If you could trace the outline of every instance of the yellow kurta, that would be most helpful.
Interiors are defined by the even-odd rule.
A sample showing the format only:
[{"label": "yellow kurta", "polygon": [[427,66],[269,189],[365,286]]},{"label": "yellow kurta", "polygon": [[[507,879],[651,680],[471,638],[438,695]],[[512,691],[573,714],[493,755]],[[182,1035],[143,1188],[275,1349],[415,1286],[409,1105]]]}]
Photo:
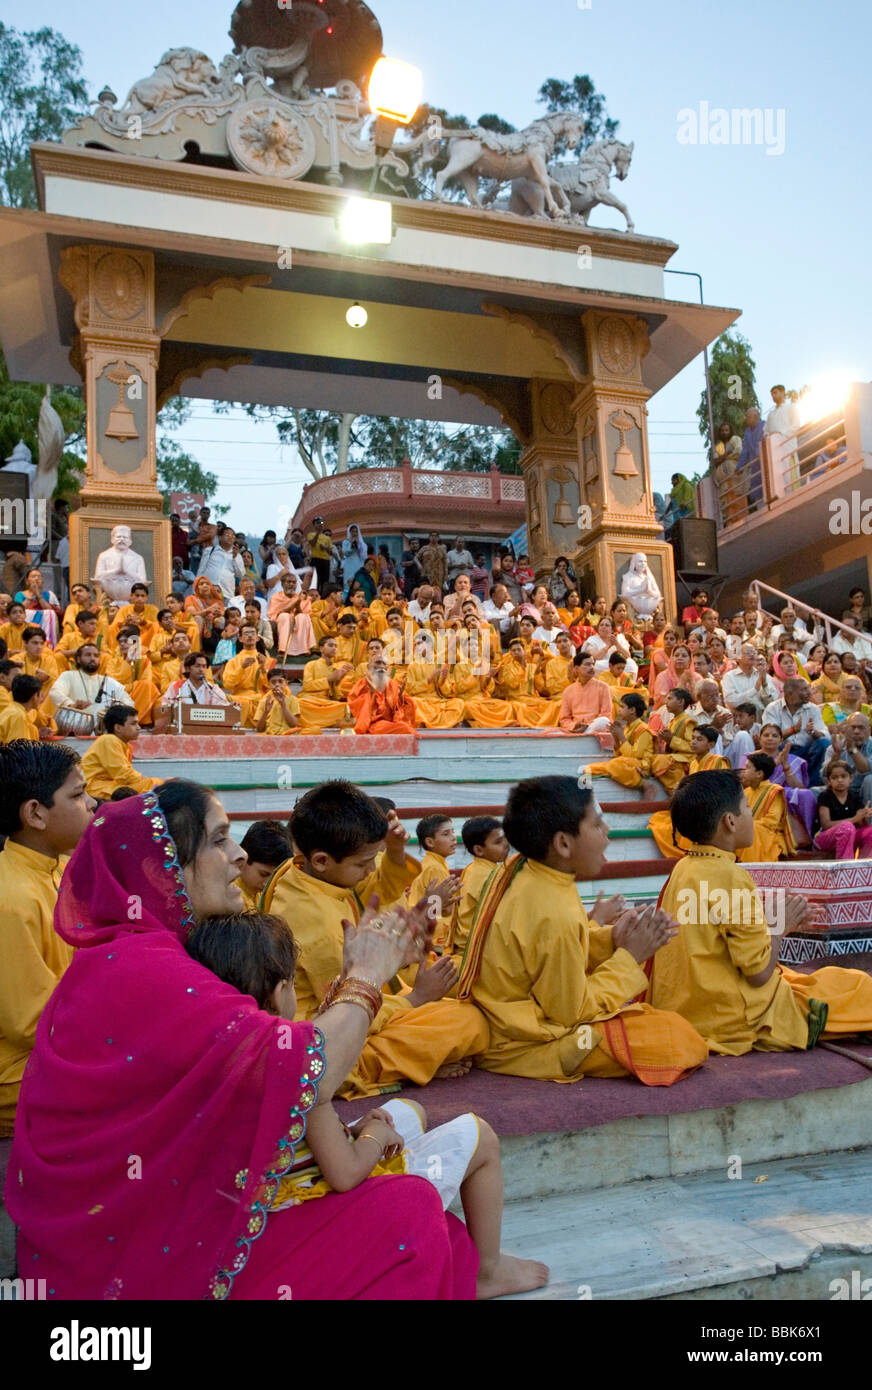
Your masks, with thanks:
[{"label": "yellow kurta", "polygon": [[75,668],[75,652],[88,641],[92,641],[98,648],[100,655],[99,674],[106,674],[109,658],[105,627],[102,631],[98,625],[98,632],[94,639],[83,638],[77,631],[73,634],[64,633],[53,650],[53,654],[60,672]]},{"label": "yellow kurta", "polygon": [[745,795],[751,807],[754,818],[754,842],[752,846],[741,851],[737,857],[740,861],[752,863],[775,862],[782,857],[788,857],[795,852],[796,847],[783,788],[764,780],[755,788],[745,787]]},{"label": "yellow kurta", "polygon": [[456,727],[464,717],[465,706],[463,700],[442,695],[439,680],[440,666],[424,661],[414,661],[407,667],[405,693],[414,699],[416,723],[430,729],[448,729]]},{"label": "yellow kurta", "polygon": [[455,908],[450,945],[452,955],[461,958],[465,950],[474,918],[482,892],[492,872],[502,866],[484,857],[476,857],[465,866],[461,875],[460,894]]},{"label": "yellow kurta", "polygon": [[626,950],[613,948],[611,928],[589,923],[572,876],[530,860],[518,872],[498,906],[484,944],[480,971],[471,996],[490,1024],[490,1042],[478,1065],[492,1071],[564,1082],[575,1081],[584,1075],[617,1076],[626,1074],[600,1024],[621,1015],[622,1030],[637,1065],[649,1074],[663,1068],[663,1079],[648,1084],[665,1084],[704,1062],[708,1050],[699,1035],[674,1013],[664,1013],[627,1002],[646,989],[647,978],[642,968]]},{"label": "yellow kurta", "polygon": [[[300,732],[299,726],[288,724],[280,703],[273,697],[273,704],[267,715],[264,733],[274,736],[292,735]],[[291,715],[299,719],[300,713],[299,701],[289,693],[285,698],[285,702]],[[253,727],[257,728],[270,694],[262,697],[254,711],[253,720]]]},{"label": "yellow kurta", "polygon": [[[408,855],[402,869],[384,855],[376,872],[352,890],[332,885],[304,873],[301,859],[287,862],[276,871],[264,894],[262,910],[285,917],[301,950],[295,978],[298,1020],[312,1019],[331,982],[341,972],[344,936],[342,918],[357,922],[363,905],[374,891],[385,904],[398,900],[416,876],[419,864]],[[442,1065],[480,1053],[487,1040],[487,1026],[474,1006],[446,999],[412,1008],[406,994],[385,995],[383,1006],[371,1025],[361,1056],[339,1092],[345,1096],[378,1095],[380,1088],[405,1079],[425,1085]]]},{"label": "yellow kurta", "polygon": [[22,661],[22,673],[36,677],[38,670],[47,673],[48,678],[42,685],[43,698],[35,713],[34,722],[37,728],[47,728],[54,732],[58,730],[54,719],[55,709],[47,693],[61,672],[52,650],[46,646],[38,660],[29,657],[23,652],[19,654]]},{"label": "yellow kurta", "polygon": [[652,775],[670,792],[674,791],[678,784],[688,772],[692,758],[691,749],[691,739],[697,723],[686,714],[680,714],[674,717],[669,727],[669,731],[672,736],[667,754],[655,754],[651,766]]},{"label": "yellow kurta", "polygon": [[117,644],[117,637],[120,629],[126,625],[136,626],[140,632],[140,638],[144,651],[148,647],[156,634],[159,626],[157,620],[158,608],[154,605],[146,603],[142,611],[137,613],[132,603],[122,606],[109,626],[110,645],[114,648]]},{"label": "yellow kurta", "polygon": [[[670,811],[668,808],[652,813],[647,827],[652,834],[659,849],[664,856],[671,859],[680,859],[690,846],[690,840],[676,832],[674,838]],[[690,775],[700,771],[726,771],[731,769],[727,758],[714,754],[706,754],[702,759],[692,759],[688,771]]]},{"label": "yellow kurta", "polygon": [[11,701],[0,710],[0,744],[5,744],[18,739],[38,740],[39,736],[33,711],[27,711],[21,704]]},{"label": "yellow kurta", "polygon": [[299,700],[301,721],[310,731],[317,732],[322,729],[335,728],[342,724],[347,712],[347,705],[344,699],[333,693],[337,688],[336,684],[331,686],[327,678],[329,672],[333,670],[335,663],[328,663],[323,657],[309,662],[304,666],[302,688]]},{"label": "yellow kurta", "polygon": [[660,905],[680,922],[679,935],[654,956],[648,1000],[657,1007],[673,1009],[694,1024],[714,1052],[737,1056],[753,1049],[778,1051],[807,1048],[809,999],[827,1002],[829,1010],[824,1037],[872,1029],[872,980],[865,972],[830,966],[805,976],[779,966],[763,986],[751,986],[747,977],[760,973],[769,963],[772,941],[759,894],[751,875],[736,863],[733,854],[710,845],[692,845],[685,857],[673,868]]},{"label": "yellow kurta", "polygon": [[491,697],[489,692],[493,689],[493,682],[488,680],[484,691],[478,675],[470,662],[461,659],[454,666],[448,682],[443,682],[441,689],[464,702],[464,720],[474,727],[491,728],[504,728],[514,726],[516,722],[514,705],[508,701]]},{"label": "yellow kurta", "polygon": [[151,662],[144,656],[129,663],[118,651],[110,657],[106,673],[123,685],[131,697],[131,702],[136,710],[140,723],[149,725],[153,720],[153,712],[161,697],[161,689],[155,677]]},{"label": "yellow kurta", "polygon": [[7,656],[22,652],[24,647],[23,632],[29,624],[25,623],[18,627],[8,621],[0,625],[0,637],[6,642]]},{"label": "yellow kurta", "polygon": [[0,918],[0,957],[4,963],[0,976],[0,1137],[11,1137],[22,1076],[34,1044],[36,1026],[52,992],[73,957],[72,948],[53,931],[53,914],[66,858],[54,859],[8,840],[0,856],[0,900],[5,905]]},{"label": "yellow kurta", "polygon": [[637,787],[643,779],[650,776],[654,750],[654,740],[648,725],[640,719],[634,719],[625,729],[625,739],[608,762],[589,764],[588,771],[591,775],[609,777],[625,787]]},{"label": "yellow kurta", "polygon": [[338,637],[337,621],[342,608],[327,605],[327,601],[319,598],[313,601],[310,613],[315,638],[318,643],[326,636]]},{"label": "yellow kurta", "polygon": [[[223,689],[241,709],[241,723],[243,728],[251,728],[255,726],[254,712],[269,689],[266,672],[274,665],[274,661],[267,659],[262,669],[257,660],[257,654],[243,650],[227,661],[223,669],[221,681]],[[245,661],[250,661],[252,665],[244,666]]]},{"label": "yellow kurta", "polygon": [[240,876],[234,882],[241,890],[244,902],[243,912],[258,912],[260,900],[262,895],[262,890],[249,888]]},{"label": "yellow kurta", "polygon": [[559,705],[536,694],[536,679],[539,671],[538,664],[530,661],[521,667],[509,653],[499,663],[495,680],[495,695],[512,704],[516,723],[523,727],[556,727],[559,721]]},{"label": "yellow kurta", "polygon": [[138,794],[148,791],[161,784],[163,779],[146,777],[132,766],[132,747],[121,740],[113,733],[100,734],[82,758],[82,769],[88,793],[97,799],[108,800],[116,789],[121,786],[130,787]]},{"label": "yellow kurta", "polygon": [[535,680],[536,689],[540,695],[551,701],[557,701],[558,710],[563,693],[574,679],[573,659],[556,656],[548,659],[538,671]]},{"label": "yellow kurta", "polygon": [[647,687],[636,685],[631,677],[625,673],[618,678],[610,671],[605,671],[597,677],[610,688],[613,708],[613,719],[618,716],[620,703],[625,694],[632,692],[640,694],[648,703],[648,694]]},{"label": "yellow kurta", "polygon": [[[429,850],[423,852],[419,871],[408,890],[408,903],[413,905],[430,896],[433,887],[451,876],[451,871],[446,859],[441,855]],[[434,932],[434,947],[440,952],[446,945],[450,936],[452,913],[451,909],[446,915],[440,912]]]}]

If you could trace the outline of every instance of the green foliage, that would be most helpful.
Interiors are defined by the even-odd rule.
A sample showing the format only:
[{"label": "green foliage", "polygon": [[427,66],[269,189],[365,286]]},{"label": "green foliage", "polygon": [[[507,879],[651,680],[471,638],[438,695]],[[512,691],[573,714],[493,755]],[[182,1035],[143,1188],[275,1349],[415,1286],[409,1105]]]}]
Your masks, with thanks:
[{"label": "green foliage", "polygon": [[[751,354],[751,344],[736,330],[730,330],[717,340],[711,352],[710,367],[710,378],[714,427],[716,435],[721,424],[725,421],[729,423],[734,434],[742,435],[745,427],[745,413],[750,407],[759,406],[755,382],[755,362]],[[703,391],[697,413],[700,433],[710,454],[714,442],[710,440],[706,392]]]},{"label": "green foliage", "polygon": [[49,27],[23,33],[0,23],[0,203],[14,207],[37,207],[37,201],[28,145],[33,141],[56,140],[87,110],[88,94],[82,74],[82,55],[78,47]]},{"label": "green foliage", "polygon": [[577,149],[582,150],[596,141],[615,138],[620,122],[609,117],[606,110],[606,98],[595,90],[595,85],[587,75],[576,75],[570,82],[550,77],[540,87],[537,100],[545,105],[548,113],[563,111],[577,111],[585,118],[585,131]]},{"label": "green foliage", "polygon": [[[45,388],[43,384],[14,382],[10,380],[4,357],[0,352],[0,461],[5,460],[20,440],[30,448],[34,463],[38,458],[38,419]],[[84,471],[85,437],[85,405],[80,388],[56,388],[52,391],[51,402],[61,419],[67,434],[67,447],[60,462],[56,496],[70,497],[79,490],[77,473]]]},{"label": "green foliage", "polygon": [[516,132],[516,127],[496,114],[488,113],[479,117],[477,124],[482,127],[497,133],[510,134]]},{"label": "green foliage", "polygon": [[[158,486],[164,496],[163,505],[164,514],[168,515],[170,494],[175,491],[188,491],[202,494],[207,502],[214,497],[219,485],[216,475],[203,469],[201,465],[174,440],[163,438],[158,444],[156,457]],[[228,508],[213,508],[217,515],[222,515]]]}]

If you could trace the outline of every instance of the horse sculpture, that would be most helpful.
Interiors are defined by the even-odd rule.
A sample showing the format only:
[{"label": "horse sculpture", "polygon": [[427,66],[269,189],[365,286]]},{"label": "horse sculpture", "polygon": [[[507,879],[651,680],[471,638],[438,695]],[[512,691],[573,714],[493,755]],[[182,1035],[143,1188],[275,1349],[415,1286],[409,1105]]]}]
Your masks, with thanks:
[{"label": "horse sculpture", "polygon": [[[552,199],[561,209],[563,216],[571,214],[586,225],[593,208],[599,204],[614,207],[625,216],[627,233],[635,230],[628,208],[609,188],[612,170],[622,182],[627,177],[635,144],[628,145],[614,139],[594,143],[588,147],[575,162],[553,163],[547,168]],[[513,179],[508,210],[519,215],[544,217],[546,206],[551,206],[543,196],[540,181],[527,178]]]},{"label": "horse sculpture", "polygon": [[[435,145],[436,150],[442,138],[449,141],[448,163],[435,179],[435,196],[442,199],[444,186],[449,179],[456,178],[462,185],[471,204],[481,208],[478,190],[479,180],[485,178],[506,182],[513,179],[524,180],[537,189],[543,204],[554,218],[567,216],[568,202],[564,194],[560,202],[555,199],[548,173],[548,163],[560,138],[574,149],[584,132],[584,119],[577,113],[560,112],[537,120],[521,132],[502,134],[479,127],[467,131],[453,130],[441,132]],[[422,164],[433,162],[435,152],[432,144]]]}]

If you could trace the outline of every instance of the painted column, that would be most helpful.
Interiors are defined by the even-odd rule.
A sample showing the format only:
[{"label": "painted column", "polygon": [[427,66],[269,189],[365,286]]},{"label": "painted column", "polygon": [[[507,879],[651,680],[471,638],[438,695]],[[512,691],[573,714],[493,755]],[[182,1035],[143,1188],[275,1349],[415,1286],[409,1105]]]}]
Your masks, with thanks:
[{"label": "painted column", "polygon": [[155,327],[154,258],[151,252],[95,245],[66,247],[61,256],[60,280],[73,299],[78,333],[71,356],[83,379],[87,413],[87,461],[81,508],[70,516],[71,582],[91,582],[99,553],[109,547],[111,527],[123,523],[131,527],[133,548],[143,558],[150,585],[150,601],[162,606],[171,584],[170,524],[163,512],[156,471],[156,375],[161,341]]}]

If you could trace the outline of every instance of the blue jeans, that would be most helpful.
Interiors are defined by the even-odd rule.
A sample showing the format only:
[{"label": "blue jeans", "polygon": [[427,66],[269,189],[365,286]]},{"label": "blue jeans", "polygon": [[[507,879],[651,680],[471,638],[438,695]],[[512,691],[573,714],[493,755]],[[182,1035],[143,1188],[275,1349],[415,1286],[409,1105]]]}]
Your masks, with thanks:
[{"label": "blue jeans", "polygon": [[818,738],[807,742],[804,746],[790,745],[789,751],[806,761],[808,765],[809,783],[810,787],[821,785],[823,781],[821,774],[821,768],[826,753],[830,746],[830,740],[826,738]]}]

